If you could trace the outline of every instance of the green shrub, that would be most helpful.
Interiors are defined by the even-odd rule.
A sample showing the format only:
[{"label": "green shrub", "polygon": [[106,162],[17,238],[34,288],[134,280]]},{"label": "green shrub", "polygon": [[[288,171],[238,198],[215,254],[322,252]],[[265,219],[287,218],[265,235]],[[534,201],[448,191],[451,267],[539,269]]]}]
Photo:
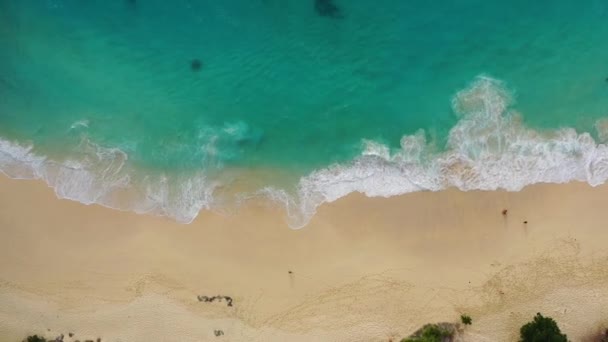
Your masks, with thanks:
[{"label": "green shrub", "polygon": [[426,324],[423,328],[419,330],[411,336],[403,339],[402,338],[401,342],[442,342],[446,340],[450,340],[453,335],[453,331],[446,328],[437,324]]},{"label": "green shrub", "polygon": [[461,315],[461,322],[465,325],[471,325],[472,323],[472,318],[470,316],[466,315]]},{"label": "green shrub", "polygon": [[37,335],[31,335],[33,336],[28,336],[25,342],[47,342],[47,341],[44,337],[40,337]]},{"label": "green shrub", "polygon": [[530,322],[521,327],[520,332],[520,342],[568,342],[567,336],[561,332],[555,321],[549,317],[544,317],[538,312],[533,321]]}]

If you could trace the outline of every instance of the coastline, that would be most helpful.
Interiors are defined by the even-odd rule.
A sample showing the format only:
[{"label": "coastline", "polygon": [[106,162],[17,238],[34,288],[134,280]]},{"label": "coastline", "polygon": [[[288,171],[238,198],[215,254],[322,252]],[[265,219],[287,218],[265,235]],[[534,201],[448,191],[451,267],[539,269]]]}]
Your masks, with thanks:
[{"label": "coastline", "polygon": [[[203,211],[192,224],[182,225],[165,218],[127,213],[55,198],[53,191],[40,181],[19,181],[0,177],[0,336],[0,341],[20,340],[28,334],[57,334],[72,331],[81,339],[101,337],[103,341],[179,340],[184,341],[217,340],[213,330],[222,330],[224,341],[386,341],[406,336],[427,322],[455,321],[463,312],[472,316],[475,323],[464,332],[467,341],[508,341],[516,338],[519,327],[539,311],[555,318],[571,340],[582,340],[608,321],[605,310],[608,300],[608,258],[605,201],[608,185],[593,188],[582,183],[532,185],[519,192],[463,192],[453,189],[437,192],[417,192],[389,198],[368,198],[355,193],[321,207],[308,226],[299,230],[289,230],[281,208],[249,202],[231,217]],[[234,307],[228,307],[225,302],[198,302],[198,295],[227,295],[234,299]]]}]

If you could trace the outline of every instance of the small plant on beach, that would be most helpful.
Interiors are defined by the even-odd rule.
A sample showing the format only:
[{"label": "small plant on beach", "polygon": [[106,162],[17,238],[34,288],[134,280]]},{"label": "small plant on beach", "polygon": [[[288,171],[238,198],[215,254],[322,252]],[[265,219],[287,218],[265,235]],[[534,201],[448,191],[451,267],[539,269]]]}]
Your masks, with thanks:
[{"label": "small plant on beach", "polygon": [[29,336],[23,341],[26,342],[47,342],[47,340],[43,337],[41,337],[37,335],[31,335],[33,336]]},{"label": "small plant on beach", "polygon": [[461,315],[461,322],[465,325],[471,325],[472,323],[472,318],[470,316],[466,315]]},{"label": "small plant on beach", "polygon": [[427,324],[420,329],[409,337],[402,339],[401,342],[442,342],[451,341],[453,336],[454,332],[453,328],[446,327],[446,324]]},{"label": "small plant on beach", "polygon": [[567,336],[561,332],[556,322],[552,318],[543,316],[539,313],[537,313],[533,320],[520,328],[520,342],[568,342]]}]

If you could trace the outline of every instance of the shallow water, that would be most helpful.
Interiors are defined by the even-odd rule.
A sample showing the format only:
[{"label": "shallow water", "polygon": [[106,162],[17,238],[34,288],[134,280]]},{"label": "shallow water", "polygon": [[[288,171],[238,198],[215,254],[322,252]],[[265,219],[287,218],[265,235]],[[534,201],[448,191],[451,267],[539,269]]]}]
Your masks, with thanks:
[{"label": "shallow water", "polygon": [[[236,200],[263,194],[286,204],[293,227],[306,223],[318,205],[357,190],[372,196],[388,196],[418,190],[439,190],[451,185],[466,189],[517,189],[535,182],[562,182],[577,179],[596,184],[603,182],[603,146],[589,136],[564,129],[568,127],[595,135],[596,120],[608,115],[608,48],[608,4],[604,1],[554,1],[549,5],[527,1],[495,2],[468,0],[449,4],[424,1],[366,0],[332,0],[340,15],[321,15],[313,0],[160,1],[0,0],[0,132],[3,137],[0,168],[13,177],[45,178],[62,197],[143,212],[153,212],[189,222],[201,208],[216,208],[234,200],[218,200],[218,186],[245,183],[255,184]],[[282,175],[280,183],[269,176],[253,180],[251,170],[266,170]],[[192,69],[192,60],[201,60],[200,70]]]}]

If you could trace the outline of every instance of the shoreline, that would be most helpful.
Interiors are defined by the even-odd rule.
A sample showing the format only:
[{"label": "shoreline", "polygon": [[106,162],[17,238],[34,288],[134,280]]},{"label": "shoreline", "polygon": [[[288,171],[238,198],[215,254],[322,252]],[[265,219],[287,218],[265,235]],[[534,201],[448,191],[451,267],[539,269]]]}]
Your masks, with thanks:
[{"label": "shoreline", "polygon": [[[184,226],[164,218],[118,211],[55,198],[53,191],[40,181],[20,181],[0,177],[0,341],[19,340],[30,334],[49,334],[73,332],[81,339],[101,337],[103,341],[143,341],[151,337],[157,340],[205,341],[217,339],[213,331],[222,330],[222,340],[297,341],[389,341],[407,336],[425,323],[457,320],[460,314],[471,314],[474,324],[465,330],[466,341],[507,341],[516,338],[519,327],[539,311],[554,318],[570,339],[579,340],[608,323],[604,308],[608,302],[608,250],[605,246],[608,233],[602,225],[608,218],[602,204],[608,193],[608,184],[594,188],[582,183],[532,185],[519,192],[490,191],[463,192],[453,189],[436,192],[417,192],[390,198],[368,198],[355,193],[320,207],[309,225],[299,230],[288,229],[282,209],[250,201],[234,215],[225,216],[203,211],[193,223]],[[199,302],[197,296],[231,296],[235,305],[229,308],[225,302]]]}]

